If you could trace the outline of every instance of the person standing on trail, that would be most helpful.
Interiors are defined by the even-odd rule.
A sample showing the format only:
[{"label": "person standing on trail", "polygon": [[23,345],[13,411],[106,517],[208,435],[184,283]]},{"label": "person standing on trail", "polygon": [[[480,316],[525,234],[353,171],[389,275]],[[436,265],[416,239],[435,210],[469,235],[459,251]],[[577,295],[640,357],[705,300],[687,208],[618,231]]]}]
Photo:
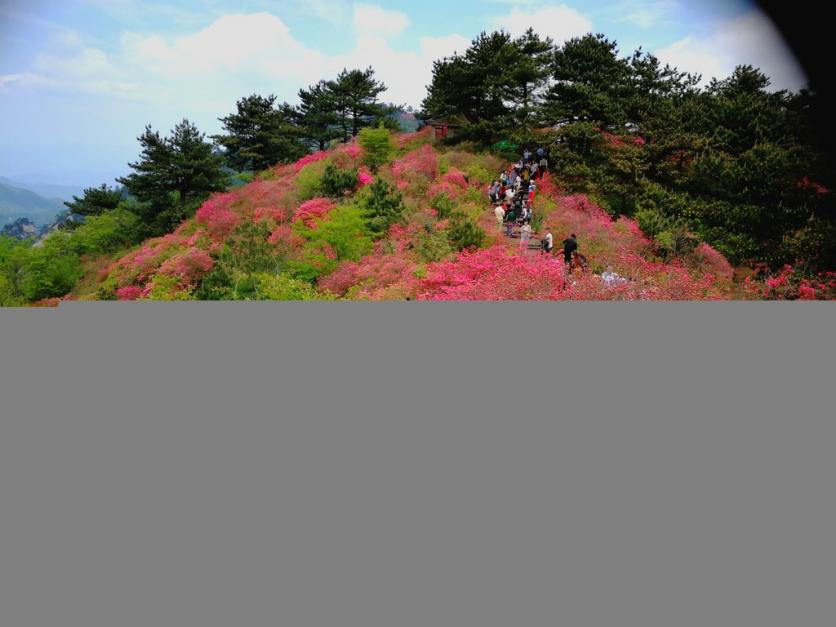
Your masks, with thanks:
[{"label": "person standing on trail", "polygon": [[547,231],[546,235],[542,238],[543,254],[551,254],[553,247],[553,236],[551,232]]},{"label": "person standing on trail", "polygon": [[523,164],[527,164],[531,161],[532,155],[532,153],[526,148],[523,154]]},{"label": "person standing on trail", "polygon": [[548,169],[548,165],[549,165],[547,160],[544,155],[541,159],[539,163],[538,173],[541,180],[545,175]]},{"label": "person standing on trail", "polygon": [[509,207],[509,209],[506,215],[506,219],[505,223],[506,227],[506,234],[509,238],[513,236],[513,230],[516,220],[516,214],[513,207]]},{"label": "person standing on trail", "polygon": [[494,211],[497,223],[498,228],[498,232],[502,233],[503,224],[505,220],[505,211],[502,205],[497,205]]},{"label": "person standing on trail", "polygon": [[537,161],[536,160],[531,164],[530,168],[531,172],[531,180],[533,181],[537,179],[539,171],[539,166]]},{"label": "person standing on trail", "polygon": [[521,232],[520,247],[521,254],[526,254],[529,244],[531,237],[532,229],[530,223],[526,220],[521,228]]},{"label": "person standing on trail", "polygon": [[488,191],[489,198],[491,203],[495,203],[498,201],[498,197],[500,189],[499,181],[494,180]]},{"label": "person standing on trail", "polygon": [[577,236],[573,233],[570,237],[563,241],[564,262],[567,266],[571,265],[572,260],[572,256],[578,249]]}]

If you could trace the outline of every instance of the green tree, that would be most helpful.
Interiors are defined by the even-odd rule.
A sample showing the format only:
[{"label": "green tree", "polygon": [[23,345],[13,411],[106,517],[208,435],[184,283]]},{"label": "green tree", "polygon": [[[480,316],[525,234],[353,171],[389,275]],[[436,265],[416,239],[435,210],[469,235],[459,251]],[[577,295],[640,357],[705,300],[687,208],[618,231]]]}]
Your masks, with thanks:
[{"label": "green tree", "polygon": [[363,158],[364,162],[371,168],[372,172],[377,173],[380,167],[390,160],[395,150],[395,146],[391,138],[391,133],[382,124],[376,129],[368,128],[362,129],[359,136],[359,142],[364,151]]},{"label": "green tree", "polygon": [[401,220],[405,210],[402,194],[396,190],[382,179],[378,178],[374,183],[367,188],[365,197],[362,202],[365,217],[371,232],[379,236],[385,234],[391,225]]},{"label": "green tree", "polygon": [[378,95],[387,89],[385,85],[375,80],[374,71],[371,67],[364,71],[344,69],[335,80],[327,82],[327,88],[330,93],[338,118],[338,122],[343,131],[343,141],[348,141],[350,137],[357,136],[361,128],[367,126],[378,116],[383,112],[383,106],[377,102]]},{"label": "green tree", "polygon": [[603,34],[589,35],[571,39],[554,52],[552,69],[554,82],[546,95],[545,112],[551,123],[571,121],[594,121],[606,125],[623,125],[626,121],[624,96],[629,93],[628,86],[630,71],[627,61],[618,57],[617,42],[608,40]]},{"label": "green tree", "polygon": [[308,88],[300,90],[298,94],[301,103],[297,109],[296,120],[302,130],[303,137],[315,143],[321,151],[326,149],[329,142],[342,136],[338,126],[340,119],[335,110],[336,106],[335,100],[327,81],[323,80]]},{"label": "green tree", "polygon": [[276,96],[272,95],[265,97],[253,95],[237,101],[237,112],[220,119],[226,131],[225,135],[214,136],[215,140],[225,148],[228,162],[234,169],[260,171],[278,163],[294,161],[307,152],[300,141],[303,131],[295,125],[296,111],[286,103],[276,107]]},{"label": "green tree", "polygon": [[90,188],[85,189],[81,198],[73,195],[73,201],[64,203],[69,209],[74,214],[85,216],[95,216],[114,209],[120,204],[124,198],[124,190],[116,187],[110,187],[103,183],[100,187]]},{"label": "green tree", "polygon": [[222,191],[226,188],[226,177],[222,171],[222,158],[213,152],[212,146],[191,122],[185,119],[177,124],[170,137],[163,138],[149,126],[138,139],[142,147],[142,153],[139,161],[129,164],[135,172],[119,180],[142,204],[136,209],[154,235],[166,232],[191,215],[200,203],[213,192]]}]

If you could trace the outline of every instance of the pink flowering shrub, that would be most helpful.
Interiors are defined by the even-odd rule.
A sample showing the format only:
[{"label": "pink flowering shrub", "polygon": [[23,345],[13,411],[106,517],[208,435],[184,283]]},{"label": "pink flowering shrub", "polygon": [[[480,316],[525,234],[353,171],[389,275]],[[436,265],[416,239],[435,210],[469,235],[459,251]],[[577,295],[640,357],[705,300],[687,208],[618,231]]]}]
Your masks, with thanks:
[{"label": "pink flowering shrub", "polygon": [[180,287],[195,286],[201,278],[212,270],[214,266],[214,261],[207,251],[195,249],[190,249],[167,260],[159,269],[159,274],[169,276],[178,277]]},{"label": "pink flowering shrub", "polygon": [[196,220],[199,224],[205,225],[208,232],[214,239],[222,239],[229,235],[241,220],[241,213],[232,209],[233,204],[239,199],[235,193],[227,193],[214,196],[205,202],[197,211]]},{"label": "pink flowering shrub", "polygon": [[427,270],[427,276],[421,283],[420,300],[484,301],[515,300],[546,300],[557,299],[565,286],[565,278],[563,266],[556,258],[539,255],[524,257],[512,254],[506,246],[496,245],[491,248],[458,254],[454,260],[432,264]]},{"label": "pink flowering shrub", "polygon": [[332,200],[325,198],[315,198],[302,204],[297,211],[293,221],[294,223],[303,222],[309,229],[314,229],[316,225],[316,220],[321,219],[337,206]]},{"label": "pink flowering shrub", "polygon": [[142,288],[133,285],[120,288],[116,290],[116,296],[119,301],[135,301],[142,297]]},{"label": "pink flowering shrub", "polygon": [[451,168],[450,170],[441,177],[443,181],[462,189],[467,189],[468,183],[465,173],[460,170]]},{"label": "pink flowering shrub", "polygon": [[360,188],[366,187],[374,182],[374,178],[372,174],[367,171],[361,170],[358,175],[358,184]]},{"label": "pink flowering shrub", "polygon": [[397,180],[411,179],[415,176],[422,176],[430,180],[435,179],[438,175],[438,159],[436,153],[430,145],[423,145],[422,147],[403,156],[402,158],[395,161],[392,166],[392,171]]},{"label": "pink flowering shrub", "polygon": [[347,295],[354,299],[376,300],[391,296],[394,290],[390,289],[397,285],[405,298],[414,291],[417,281],[414,275],[416,264],[402,255],[389,254],[387,255],[370,255],[357,262],[346,262],[329,275],[319,279],[319,285],[338,296],[343,297]]},{"label": "pink flowering shrub", "polygon": [[718,251],[706,243],[702,243],[693,251],[693,257],[699,270],[705,273],[710,273],[724,280],[729,281],[733,280],[734,269],[725,257]]},{"label": "pink flowering shrub", "polygon": [[779,300],[836,300],[836,272],[824,272],[812,277],[801,275],[792,265],[785,265],[778,273],[766,273],[762,280],[758,280],[747,277],[743,283],[742,290],[744,297],[752,299]]},{"label": "pink flowering shrub", "polygon": [[320,151],[305,156],[301,158],[293,164],[293,168],[297,173],[302,170],[305,166],[322,161],[328,158],[328,153],[324,151]]}]

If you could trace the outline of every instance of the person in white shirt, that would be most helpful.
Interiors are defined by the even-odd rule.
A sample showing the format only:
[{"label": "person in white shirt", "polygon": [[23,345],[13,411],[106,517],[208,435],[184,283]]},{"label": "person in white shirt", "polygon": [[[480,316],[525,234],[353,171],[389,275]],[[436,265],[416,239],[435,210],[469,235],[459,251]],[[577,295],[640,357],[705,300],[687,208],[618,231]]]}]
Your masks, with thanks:
[{"label": "person in white shirt", "polygon": [[525,254],[528,248],[531,237],[532,229],[530,224],[526,221],[521,228],[520,237],[520,250],[522,254]]},{"label": "person in white shirt", "polygon": [[553,247],[554,238],[552,234],[549,230],[543,239],[543,252],[546,254],[551,254]]},{"label": "person in white shirt", "polygon": [[495,214],[499,233],[502,232],[505,218],[505,211],[502,205],[497,205],[495,209]]}]

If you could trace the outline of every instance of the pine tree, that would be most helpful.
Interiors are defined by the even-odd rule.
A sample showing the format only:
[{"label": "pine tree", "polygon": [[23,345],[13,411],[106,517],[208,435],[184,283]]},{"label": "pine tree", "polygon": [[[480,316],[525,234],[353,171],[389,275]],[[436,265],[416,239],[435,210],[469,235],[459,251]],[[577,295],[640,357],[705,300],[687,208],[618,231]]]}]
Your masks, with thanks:
[{"label": "pine tree", "polygon": [[232,167],[239,170],[251,169],[255,171],[263,170],[278,163],[294,161],[304,154],[305,150],[300,140],[302,135],[301,130],[294,124],[295,110],[286,103],[276,107],[276,96],[272,95],[266,97],[252,95],[237,101],[237,112],[220,119],[226,131],[226,135],[215,136],[214,139],[225,148],[227,160]]},{"label": "pine tree", "polygon": [[71,213],[84,216],[100,215],[105,212],[116,208],[124,198],[124,193],[122,189],[102,184],[100,187],[84,189],[82,197],[73,196],[73,201],[64,203],[69,209]]},{"label": "pine tree", "polygon": [[137,210],[153,233],[163,233],[175,226],[197,208],[198,204],[213,192],[225,190],[226,177],[222,169],[222,158],[214,152],[212,146],[191,122],[185,119],[173,129],[171,137],[165,138],[148,126],[138,140],[143,148],[140,161],[128,164],[135,172],[118,180],[142,203]]},{"label": "pine tree", "polygon": [[309,88],[300,90],[298,94],[301,102],[296,112],[296,119],[301,129],[303,137],[317,144],[319,150],[325,150],[330,141],[341,136],[340,130],[337,126],[340,120],[335,110],[335,104],[333,95],[329,89],[327,81],[323,80]]},{"label": "pine tree", "polygon": [[344,69],[335,80],[327,82],[327,87],[333,99],[334,107],[338,117],[339,124],[343,131],[342,140],[347,141],[358,134],[360,129],[373,123],[375,118],[383,114],[383,106],[377,102],[378,95],[387,89],[384,84],[376,81],[374,75],[374,71],[371,67],[364,71]]}]

